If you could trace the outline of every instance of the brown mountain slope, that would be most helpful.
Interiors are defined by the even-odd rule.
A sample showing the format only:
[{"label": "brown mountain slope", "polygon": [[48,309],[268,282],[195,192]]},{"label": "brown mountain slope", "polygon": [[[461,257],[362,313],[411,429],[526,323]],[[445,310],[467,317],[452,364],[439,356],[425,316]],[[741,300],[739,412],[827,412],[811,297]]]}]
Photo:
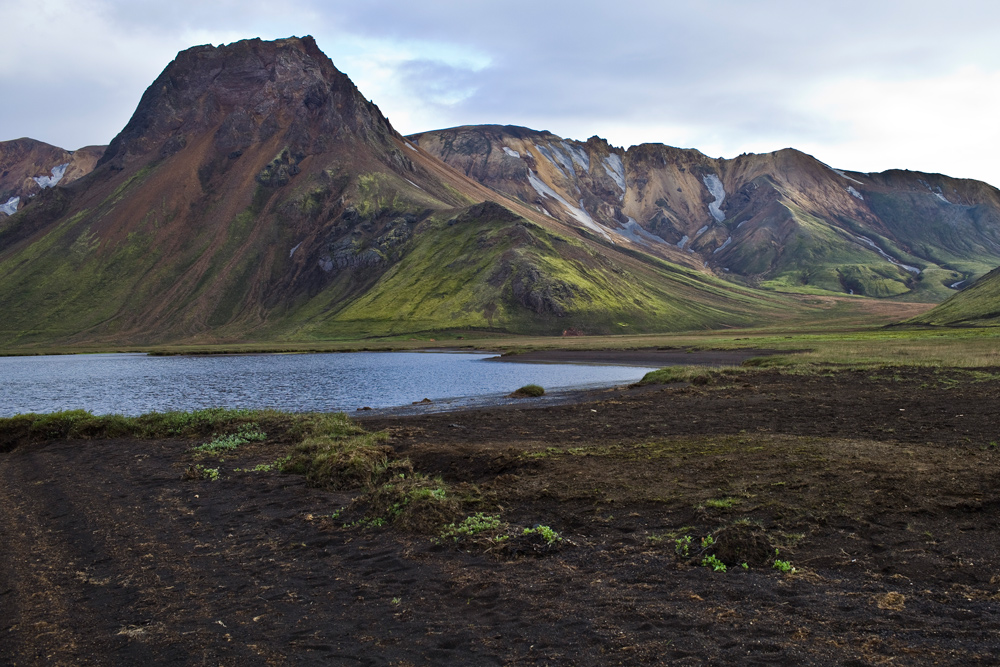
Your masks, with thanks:
[{"label": "brown mountain slope", "polygon": [[45,188],[59,184],[66,185],[91,172],[105,150],[104,146],[88,146],[75,151],[69,151],[29,138],[0,142],[0,217],[12,214]]},{"label": "brown mountain slope", "polygon": [[788,291],[822,291],[940,301],[957,285],[1000,264],[1000,191],[982,182],[904,171],[869,174],[839,171],[793,148],[763,155],[743,155],[731,160],[710,158],[697,151],[649,143],[621,150],[594,136],[585,142],[562,139],[552,134],[511,126],[470,126],[417,134],[410,139],[474,179],[567,223],[589,228],[609,239],[629,238],[653,253],[678,261],[678,255],[688,255],[689,262],[731,279]]},{"label": "brown mountain slope", "polygon": [[[0,224],[0,342],[9,345],[91,342],[140,343],[178,341],[305,340],[472,327],[506,331],[557,333],[570,326],[593,332],[673,329],[750,323],[763,314],[794,311],[804,306],[739,288],[636,252],[641,245],[591,232],[581,238],[574,227],[466,177],[398,135],[383,116],[307,37],[274,41],[248,40],[219,47],[203,46],[182,51],[146,91],[132,119],[110,145],[92,173],[64,187],[47,188],[24,209]],[[491,198],[504,205],[480,205]]]}]

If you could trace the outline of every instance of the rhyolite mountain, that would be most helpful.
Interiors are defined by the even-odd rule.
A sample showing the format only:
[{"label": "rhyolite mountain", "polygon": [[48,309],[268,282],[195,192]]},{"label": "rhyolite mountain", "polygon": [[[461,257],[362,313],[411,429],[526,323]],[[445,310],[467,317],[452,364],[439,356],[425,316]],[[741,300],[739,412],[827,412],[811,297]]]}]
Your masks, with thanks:
[{"label": "rhyolite mountain", "polygon": [[102,146],[87,146],[75,151],[68,151],[46,143],[27,138],[0,142],[0,219],[14,213],[42,190],[60,184],[69,184],[93,170],[106,147]]},{"label": "rhyolite mountain", "polygon": [[466,328],[535,333],[650,331],[741,325],[812,307],[790,298],[725,283],[712,275],[647,254],[643,242],[609,238],[545,215],[458,172],[399,135],[375,105],[307,37],[195,47],[179,53],[145,92],[133,116],[85,177],[41,190],[14,214],[0,221],[0,346],[92,343],[137,344],[330,339]]},{"label": "rhyolite mountain", "polygon": [[628,239],[643,246],[645,251],[749,285],[803,292],[829,292],[938,302],[969,281],[1000,264],[1000,191],[986,183],[908,171],[865,173],[835,169],[793,148],[766,154],[745,154],[732,159],[714,159],[697,151],[649,143],[622,150],[595,136],[585,142],[563,139],[547,132],[512,126],[467,126],[412,135],[410,140],[470,177],[567,224],[575,224],[613,242]]}]

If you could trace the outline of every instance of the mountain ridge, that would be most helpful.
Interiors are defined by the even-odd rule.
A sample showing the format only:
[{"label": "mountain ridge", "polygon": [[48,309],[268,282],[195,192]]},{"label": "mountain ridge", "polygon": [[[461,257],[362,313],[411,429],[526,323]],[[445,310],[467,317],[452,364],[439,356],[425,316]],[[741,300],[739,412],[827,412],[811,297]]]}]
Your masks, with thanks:
[{"label": "mountain ridge", "polygon": [[791,147],[767,154],[744,154],[732,159],[710,158],[699,151],[652,143],[617,149],[596,136],[582,142],[523,127],[488,125],[460,127],[419,133],[409,137],[426,150],[487,185],[566,222],[594,229],[608,236],[638,239],[649,251],[674,261],[702,267],[730,280],[788,291],[835,293],[940,301],[950,295],[950,288],[1000,265],[1000,190],[982,182],[900,170],[871,174],[834,168]]},{"label": "mountain ridge", "polygon": [[807,311],[802,303],[736,286],[642,253],[629,241],[613,242],[560,221],[467,177],[399,135],[372,102],[307,37],[265,42],[259,39],[183,50],[146,90],[132,118],[88,174],[67,185],[46,189],[25,208],[0,222],[0,343],[11,345],[303,340],[404,334],[409,331],[466,328],[556,334],[569,327],[595,333],[747,325],[761,315]]}]

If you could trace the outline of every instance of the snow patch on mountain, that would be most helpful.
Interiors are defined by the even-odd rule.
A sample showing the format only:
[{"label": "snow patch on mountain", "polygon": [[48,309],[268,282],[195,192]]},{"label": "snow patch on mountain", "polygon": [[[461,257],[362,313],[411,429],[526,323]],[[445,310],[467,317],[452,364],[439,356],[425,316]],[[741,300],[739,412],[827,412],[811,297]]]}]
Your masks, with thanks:
[{"label": "snow patch on mountain", "polygon": [[726,196],[726,193],[722,183],[718,176],[714,174],[710,174],[703,177],[703,181],[710,194],[715,198],[709,205],[709,210],[714,219],[721,222],[725,219],[725,214],[721,211],[721,206]]},{"label": "snow patch on mountain", "polygon": [[51,176],[44,176],[32,177],[35,182],[43,189],[53,187],[58,184],[63,177],[70,163],[66,163],[52,168],[51,172]]},{"label": "snow patch on mountain", "polygon": [[289,258],[291,258],[299,247],[303,244],[302,243],[302,241],[292,248],[289,254]]},{"label": "snow patch on mountain", "polygon": [[568,143],[562,140],[561,145],[571,157],[574,163],[578,166],[585,172],[589,172],[590,164],[590,160],[588,154],[581,148]]},{"label": "snow patch on mountain", "polygon": [[545,157],[556,166],[559,171],[567,178],[571,178],[575,175],[572,159],[563,153],[556,147],[551,145],[543,146],[536,144],[535,147]]},{"label": "snow patch on mountain", "polygon": [[580,200],[580,209],[572,205],[543,181],[538,176],[535,172],[528,170],[528,174],[529,182],[539,195],[543,196],[547,196],[561,203],[570,213],[575,218],[585,226],[594,231],[599,233],[607,239],[611,240],[610,234],[603,226],[593,220],[583,207],[583,199]]},{"label": "snow patch on mountain", "polygon": [[847,190],[851,195],[860,200],[864,201],[864,198],[862,194],[852,186],[847,186]]},{"label": "snow patch on mountain", "polygon": [[622,191],[621,198],[624,198],[624,194],[626,190],[626,183],[623,163],[619,155],[613,153],[604,158],[603,165],[605,170],[608,175]]},{"label": "snow patch on mountain", "polygon": [[940,186],[936,187],[932,187],[930,183],[922,179],[918,179],[918,182],[924,186],[935,196],[942,201],[946,203],[951,204],[951,202],[943,195],[943,191]]},{"label": "snow patch on mountain", "polygon": [[622,226],[620,230],[616,230],[619,234],[635,242],[643,245],[650,246],[652,242],[668,244],[664,239],[642,228],[637,221],[631,217],[628,217],[628,221]]},{"label": "snow patch on mountain", "polygon": [[903,264],[888,254],[873,241],[869,237],[859,236],[857,238],[874,249],[885,259],[891,263],[909,272],[919,274],[922,272],[919,268]]},{"label": "snow patch on mountain", "polygon": [[682,250],[684,249],[685,244],[689,242],[691,240],[690,239],[688,235],[684,235],[681,239],[677,244],[677,247]]},{"label": "snow patch on mountain", "polygon": [[20,199],[20,197],[16,196],[8,199],[8,201],[2,205],[0,205],[0,212],[4,213],[8,215],[13,215],[17,210]]},{"label": "snow patch on mountain", "polygon": [[733,239],[730,235],[722,245],[714,250],[713,255],[723,250],[732,243]]},{"label": "snow patch on mountain", "polygon": [[847,175],[843,170],[837,169],[825,163],[821,162],[821,164],[845,179],[853,182],[860,185],[864,185],[863,183]]},{"label": "snow patch on mountain", "polygon": [[520,153],[506,146],[504,146],[503,149],[504,153],[511,157],[520,158]]}]

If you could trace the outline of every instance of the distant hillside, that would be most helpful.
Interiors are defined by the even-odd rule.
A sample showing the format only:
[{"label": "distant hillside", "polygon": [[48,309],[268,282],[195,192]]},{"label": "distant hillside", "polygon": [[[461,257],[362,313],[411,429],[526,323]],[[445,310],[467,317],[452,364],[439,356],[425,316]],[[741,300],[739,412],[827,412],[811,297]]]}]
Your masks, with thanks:
[{"label": "distant hillside", "polygon": [[746,154],[731,160],[709,158],[698,151],[648,143],[623,151],[594,136],[585,142],[564,139],[549,133],[511,126],[470,126],[415,134],[410,139],[466,175],[537,210],[611,242],[640,244],[646,252],[748,285],[787,291],[849,294],[933,302],[947,298],[959,286],[1000,264],[1000,191],[982,182],[903,170],[872,174],[838,170],[792,148],[762,155]]},{"label": "distant hillside", "polygon": [[105,146],[88,146],[72,152],[27,137],[9,141],[0,141],[0,218],[11,215],[44,189],[60,184],[66,185],[91,172],[104,151]]},{"label": "distant hillside", "polygon": [[646,253],[644,241],[607,237],[597,229],[584,231],[491,190],[451,168],[397,134],[384,117],[307,37],[273,41],[247,40],[220,47],[200,46],[181,52],[144,94],[133,116],[86,177],[42,190],[14,215],[0,221],[0,345],[311,340],[471,328],[495,331],[557,334],[570,327],[589,333],[660,331],[749,324],[814,307],[795,300],[742,287]]},{"label": "distant hillside", "polygon": [[1000,326],[1000,268],[997,268],[931,310],[917,317],[910,319],[906,323],[942,326]]}]

